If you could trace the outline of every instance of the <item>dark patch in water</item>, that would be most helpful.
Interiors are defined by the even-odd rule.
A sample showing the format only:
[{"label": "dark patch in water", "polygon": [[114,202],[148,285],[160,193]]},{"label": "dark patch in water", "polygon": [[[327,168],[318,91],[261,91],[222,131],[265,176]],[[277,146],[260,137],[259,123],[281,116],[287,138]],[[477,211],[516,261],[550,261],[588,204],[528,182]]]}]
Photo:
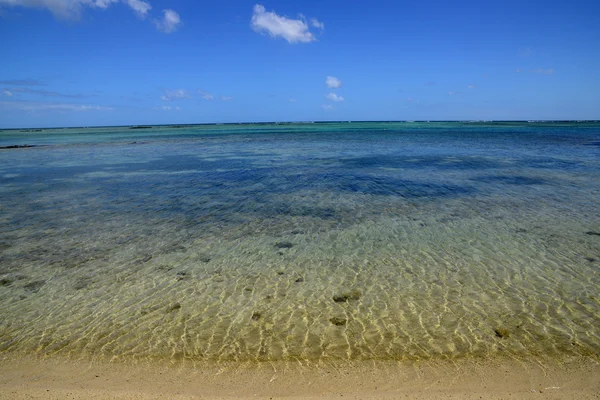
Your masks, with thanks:
[{"label": "dark patch in water", "polygon": [[34,293],[38,292],[40,288],[44,286],[46,282],[45,280],[41,280],[37,281],[31,282],[23,286],[24,289],[30,292]]},{"label": "dark patch in water", "polygon": [[346,319],[338,317],[334,317],[330,318],[330,320],[331,323],[336,326],[342,326],[346,325],[347,321]]},{"label": "dark patch in water", "polygon": [[344,191],[374,195],[388,195],[398,196],[409,199],[414,198],[423,198],[427,197],[434,198],[448,198],[470,193],[474,190],[467,187],[452,185],[445,185],[430,183],[424,183],[416,181],[374,176],[356,176],[352,178],[342,181],[338,184],[337,188]]},{"label": "dark patch in water", "polygon": [[523,176],[497,175],[493,176],[484,176],[471,179],[471,180],[480,182],[489,183],[494,183],[514,185],[534,185],[545,184],[546,182],[545,180],[538,178],[534,178]]},{"label": "dark patch in water", "polygon": [[494,330],[496,337],[503,338],[507,338],[511,335],[510,334],[509,330],[503,327],[499,327],[495,329]]},{"label": "dark patch in water", "polygon": [[344,292],[333,296],[333,300],[338,303],[351,301],[355,301],[359,300],[361,296],[361,292],[355,289],[354,289],[347,292]]},{"label": "dark patch in water", "polygon": [[282,242],[276,242],[274,246],[277,248],[282,249],[288,249],[294,246],[294,244],[288,241],[284,241]]},{"label": "dark patch in water", "polygon": [[0,150],[9,149],[26,148],[38,147],[35,145],[29,145],[25,144],[23,145],[16,145],[0,146]]},{"label": "dark patch in water", "polygon": [[596,236],[600,236],[600,232],[590,231],[588,231],[584,233],[588,234],[586,235]]},{"label": "dark patch in water", "polygon": [[92,278],[90,277],[80,277],[82,278],[78,278],[74,286],[75,291],[76,290],[79,290],[87,288],[92,282]]},{"label": "dark patch in water", "polygon": [[502,164],[493,160],[481,157],[467,157],[459,158],[453,157],[450,159],[445,156],[409,156],[377,155],[375,156],[369,156],[344,159],[340,160],[345,166],[356,168],[408,168],[413,169],[434,168],[440,170],[460,170],[499,168]]}]

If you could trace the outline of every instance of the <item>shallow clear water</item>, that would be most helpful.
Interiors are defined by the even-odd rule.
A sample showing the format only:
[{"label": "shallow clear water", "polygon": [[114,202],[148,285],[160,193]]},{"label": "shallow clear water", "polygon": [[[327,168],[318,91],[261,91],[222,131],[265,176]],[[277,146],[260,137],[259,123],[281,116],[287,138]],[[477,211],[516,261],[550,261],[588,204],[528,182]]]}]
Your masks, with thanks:
[{"label": "shallow clear water", "polygon": [[115,359],[272,360],[301,359],[412,359],[507,355],[598,355],[600,345],[600,124],[456,123],[330,123],[286,125],[232,125],[142,129],[108,128],[0,132],[0,146],[29,144],[37,147],[0,149],[0,351]]}]

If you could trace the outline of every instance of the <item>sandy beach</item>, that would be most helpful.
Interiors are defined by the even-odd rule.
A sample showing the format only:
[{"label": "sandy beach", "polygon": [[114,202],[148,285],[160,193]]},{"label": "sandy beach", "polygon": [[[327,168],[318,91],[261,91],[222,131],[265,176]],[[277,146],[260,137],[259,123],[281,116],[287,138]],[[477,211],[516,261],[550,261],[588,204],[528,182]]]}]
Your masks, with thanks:
[{"label": "sandy beach", "polygon": [[52,359],[15,358],[5,356],[0,363],[0,399],[258,399],[331,399],[335,398],[370,399],[565,399],[600,399],[600,365],[596,360],[575,358],[558,362],[554,360],[539,360],[531,361],[510,359],[487,361],[480,359],[452,361],[426,361],[413,363],[379,362],[323,362],[308,364],[303,362],[242,364],[153,365],[147,364],[127,365],[119,363],[71,361]]}]

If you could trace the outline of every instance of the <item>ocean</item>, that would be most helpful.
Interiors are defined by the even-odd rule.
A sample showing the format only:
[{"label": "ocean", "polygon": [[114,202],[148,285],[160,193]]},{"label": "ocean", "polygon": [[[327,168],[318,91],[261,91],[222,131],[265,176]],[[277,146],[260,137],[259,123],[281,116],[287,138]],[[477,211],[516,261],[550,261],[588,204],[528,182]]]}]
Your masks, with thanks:
[{"label": "ocean", "polygon": [[90,360],[173,362],[192,361],[419,360],[491,357],[597,357],[600,352],[600,124],[589,122],[360,122],[346,123],[260,124],[0,130],[0,353]]}]

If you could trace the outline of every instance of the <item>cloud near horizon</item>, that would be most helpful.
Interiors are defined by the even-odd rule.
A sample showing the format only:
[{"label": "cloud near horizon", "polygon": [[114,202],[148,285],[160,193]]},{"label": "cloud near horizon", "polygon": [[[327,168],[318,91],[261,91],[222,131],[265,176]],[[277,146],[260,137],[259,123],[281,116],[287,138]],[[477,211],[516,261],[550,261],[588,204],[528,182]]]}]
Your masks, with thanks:
[{"label": "cloud near horizon", "polygon": [[197,89],[197,91],[201,96],[204,100],[210,101],[214,100],[214,96],[210,93],[203,91],[199,89]]},{"label": "cloud near horizon", "polygon": [[78,112],[89,111],[112,111],[113,107],[80,104],[58,103],[33,102],[13,101],[0,101],[0,109],[10,109],[27,112],[44,111],[74,111]]},{"label": "cloud near horizon", "polygon": [[0,80],[0,84],[6,85],[17,86],[47,86],[47,84],[41,81],[33,79],[10,79],[8,80]]},{"label": "cloud near horizon", "polygon": [[160,98],[164,101],[170,101],[176,99],[178,99],[189,98],[190,96],[185,89],[177,89],[175,90],[167,90],[163,91],[166,93]]},{"label": "cloud near horizon", "polygon": [[5,88],[5,92],[11,93],[11,97],[13,94],[20,93],[38,95],[46,97],[54,97],[75,98],[87,98],[92,97],[91,95],[77,94],[66,94],[52,91],[48,91],[43,89],[33,89],[22,87],[11,87],[9,88]]},{"label": "cloud near horizon", "polygon": [[[280,37],[293,44],[298,43],[308,43],[316,40],[315,36],[310,32],[308,26],[303,19],[292,19],[279,15],[274,12],[270,12],[266,11],[265,7],[257,3],[253,9],[253,14],[251,20],[251,26],[253,30],[259,33],[267,32],[273,38]],[[315,19],[312,19],[318,23],[320,27],[324,27],[324,24]],[[313,21],[313,27],[315,24]]]}]

